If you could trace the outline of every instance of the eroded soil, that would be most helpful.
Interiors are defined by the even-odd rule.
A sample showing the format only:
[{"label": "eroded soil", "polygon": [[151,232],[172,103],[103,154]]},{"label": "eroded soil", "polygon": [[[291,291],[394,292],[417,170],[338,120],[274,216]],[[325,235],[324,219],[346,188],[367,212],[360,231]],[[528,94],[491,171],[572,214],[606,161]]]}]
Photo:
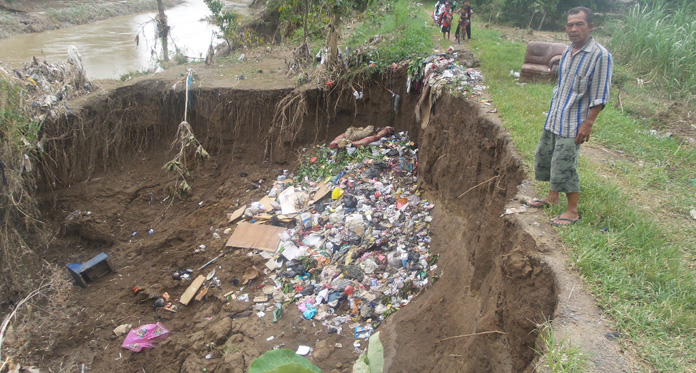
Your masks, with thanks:
[{"label": "eroded soil", "polygon": [[[535,328],[548,319],[560,318],[559,330],[580,337],[579,346],[598,353],[592,357],[594,371],[619,371],[629,366],[616,344],[603,337],[611,329],[596,320],[601,316],[576,275],[567,272],[553,231],[537,222],[537,214],[516,215],[511,219],[502,216],[506,204],[519,205],[525,202],[517,187],[526,177],[513,146],[496,119],[475,103],[446,96],[438,103],[429,127],[422,130],[412,117],[417,96],[405,94],[400,87],[401,109],[394,114],[392,96],[384,86],[404,87],[402,80],[365,85],[365,100],[356,103],[337,91],[311,90],[305,98],[310,105],[297,142],[282,141],[267,155],[264,143],[276,103],[292,91],[294,84],[282,71],[290,51],[276,48],[250,52],[248,61],[214,69],[198,68],[189,121],[213,158],[193,169],[192,196],[184,201],[170,199],[164,189],[174,178],[161,168],[173,156],[169,147],[181,118],[185,100],[181,83],[183,69],[170,69],[156,79],[140,78],[123,85],[105,82],[99,92],[78,102],[78,116],[60,125],[89,129],[81,140],[63,143],[54,160],[55,189],[44,188],[44,206],[56,236],[44,258],[59,265],[83,261],[102,251],[109,253],[119,272],[98,279],[86,289],[68,285],[64,290],[65,303],[58,315],[45,322],[30,323],[26,314],[9,335],[4,344],[14,349],[29,342],[29,353],[16,359],[54,371],[106,371],[245,371],[256,356],[279,345],[293,349],[302,344],[315,348],[308,358],[325,371],[350,372],[357,355],[350,330],[335,335],[316,323],[302,319],[294,306],[287,307],[284,315],[276,325],[267,317],[228,318],[229,313],[248,308],[250,303],[225,299],[224,293],[242,288],[234,283],[251,266],[262,267],[261,261],[242,250],[223,250],[224,240],[214,240],[212,233],[227,228],[226,213],[263,195],[265,185],[285,169],[294,169],[299,150],[334,137],[350,125],[389,124],[410,132],[421,148],[420,186],[436,204],[432,251],[440,255],[441,279],[381,325],[388,371],[533,371]],[[223,251],[227,255],[213,265],[222,284],[202,301],[179,307],[177,314],[152,308],[153,298],[165,291],[177,298],[189,285],[170,278],[177,269],[199,267]],[[120,347],[123,337],[113,337],[111,329],[128,322],[134,326],[161,321],[173,334],[154,349],[133,353]],[[262,290],[263,278],[245,286],[251,299]],[[31,329],[42,338],[27,340],[22,333]],[[145,289],[134,297],[132,286]],[[77,210],[79,219],[68,219]],[[206,251],[195,251],[203,243]]]}]

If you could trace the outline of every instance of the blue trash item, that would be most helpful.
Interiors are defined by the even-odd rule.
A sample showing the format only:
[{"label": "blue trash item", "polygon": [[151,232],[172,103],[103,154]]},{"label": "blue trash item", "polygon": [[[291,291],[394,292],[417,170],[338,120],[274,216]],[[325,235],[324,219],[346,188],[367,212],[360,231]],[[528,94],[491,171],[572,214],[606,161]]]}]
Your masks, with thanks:
[{"label": "blue trash item", "polygon": [[73,278],[76,284],[84,288],[88,287],[86,282],[90,282],[108,273],[115,272],[115,270],[107,254],[102,252],[90,260],[84,263],[71,263],[66,266],[70,274]]}]

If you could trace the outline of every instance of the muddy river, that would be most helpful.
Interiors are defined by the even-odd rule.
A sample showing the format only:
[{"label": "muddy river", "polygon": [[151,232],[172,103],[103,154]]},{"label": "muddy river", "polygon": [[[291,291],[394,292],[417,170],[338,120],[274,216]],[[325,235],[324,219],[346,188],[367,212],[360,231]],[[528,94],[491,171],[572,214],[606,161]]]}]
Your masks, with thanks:
[{"label": "muddy river", "polygon": [[[80,52],[89,76],[96,79],[117,78],[129,72],[148,70],[156,66],[156,59],[160,51],[160,43],[155,40],[155,12],[150,12],[112,18],[103,21],[40,33],[24,34],[5,39],[0,39],[0,61],[17,67],[34,56],[49,62],[65,62],[67,58],[67,50],[70,45],[76,46]],[[216,43],[221,42],[212,35],[216,28],[205,20],[210,12],[203,0],[189,0],[166,11],[171,30],[169,49],[171,54],[177,48],[189,58],[204,58],[211,40]],[[248,14],[248,6],[252,0],[237,0],[226,4],[241,14]],[[135,42],[136,35],[139,35],[139,44]]]}]

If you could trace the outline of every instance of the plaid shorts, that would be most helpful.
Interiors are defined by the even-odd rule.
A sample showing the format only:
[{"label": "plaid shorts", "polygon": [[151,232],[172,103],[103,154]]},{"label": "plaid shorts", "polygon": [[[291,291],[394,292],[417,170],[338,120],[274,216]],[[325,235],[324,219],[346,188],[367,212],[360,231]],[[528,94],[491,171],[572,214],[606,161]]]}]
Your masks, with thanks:
[{"label": "plaid shorts", "polygon": [[536,180],[545,181],[549,181],[551,190],[556,192],[569,193],[580,192],[580,183],[579,176],[577,172],[577,162],[580,146],[575,144],[575,137],[561,137],[549,131],[544,130],[536,150],[534,164]]}]

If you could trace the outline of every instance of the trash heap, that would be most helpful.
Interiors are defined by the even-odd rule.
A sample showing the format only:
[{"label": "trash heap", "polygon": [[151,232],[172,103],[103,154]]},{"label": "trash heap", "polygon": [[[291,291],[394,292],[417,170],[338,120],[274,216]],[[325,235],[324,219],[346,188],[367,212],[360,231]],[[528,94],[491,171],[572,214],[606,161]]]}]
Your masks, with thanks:
[{"label": "trash heap", "polygon": [[[292,184],[287,174],[280,175],[268,195],[275,211],[275,224],[287,220],[286,207],[298,207],[294,222],[281,235],[276,253],[262,253],[269,259],[266,265],[271,272],[262,296],[254,298],[259,318],[272,311],[276,319],[285,307],[294,302],[305,319],[318,320],[332,332],[340,333],[347,322],[357,338],[367,338],[383,319],[407,304],[430,282],[437,258],[429,253],[430,238],[429,234],[430,212],[434,205],[421,197],[417,188],[418,150],[405,133],[392,134],[394,129],[386,128],[367,138],[374,140],[363,146],[364,141],[335,141],[329,146],[318,147],[306,160]],[[246,217],[256,221],[263,209],[262,204],[256,201],[245,212]],[[248,300],[248,294],[241,294],[236,299]],[[351,137],[343,134],[338,137],[344,140]],[[295,201],[288,206],[287,200]]]},{"label": "trash heap", "polygon": [[456,53],[445,53],[432,55],[423,59],[415,59],[409,65],[407,84],[407,94],[413,88],[416,93],[426,92],[426,86],[439,98],[444,88],[449,86],[460,92],[464,91],[479,94],[488,88],[482,84],[484,79],[483,75],[480,70],[472,68],[466,68],[459,63],[456,59]]},{"label": "trash heap", "polygon": [[70,99],[86,94],[93,90],[93,83],[87,78],[80,54],[74,46],[69,46],[68,51],[68,58],[67,63],[53,63],[41,62],[34,56],[31,61],[24,63],[24,67],[12,69],[0,66],[0,73],[4,79],[24,88],[25,99],[23,100],[24,110],[32,115],[35,120],[42,120],[47,116],[56,117],[71,112],[66,102]]}]

